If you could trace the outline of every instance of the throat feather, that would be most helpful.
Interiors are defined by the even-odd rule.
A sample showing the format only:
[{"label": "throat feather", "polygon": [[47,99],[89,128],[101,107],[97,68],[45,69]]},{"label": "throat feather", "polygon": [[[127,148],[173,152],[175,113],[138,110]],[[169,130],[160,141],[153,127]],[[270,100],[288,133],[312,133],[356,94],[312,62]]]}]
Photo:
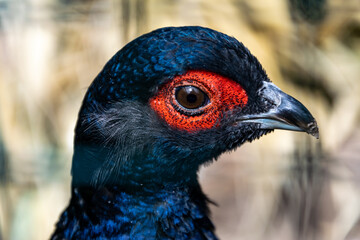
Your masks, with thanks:
[{"label": "throat feather", "polygon": [[145,190],[141,193],[134,193],[130,194],[122,191],[116,187],[98,189],[97,190],[85,188],[74,188],[71,202],[68,208],[66,209],[57,225],[57,229],[52,238],[62,237],[66,239],[94,239],[119,237],[133,239],[217,239],[213,232],[214,228],[208,216],[208,210],[206,204],[206,198],[198,187],[188,188],[165,188],[156,192],[151,193]]}]

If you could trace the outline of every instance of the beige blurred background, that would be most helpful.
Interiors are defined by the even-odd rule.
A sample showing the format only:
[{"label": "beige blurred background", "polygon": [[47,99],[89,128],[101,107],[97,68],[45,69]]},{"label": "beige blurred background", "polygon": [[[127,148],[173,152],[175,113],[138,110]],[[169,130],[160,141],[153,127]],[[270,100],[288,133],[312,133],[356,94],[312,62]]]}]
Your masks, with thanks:
[{"label": "beige blurred background", "polygon": [[132,39],[146,32],[165,26],[199,25],[209,27],[233,36],[244,43],[260,60],[272,81],[285,91],[300,100],[315,116],[320,127],[320,141],[305,134],[281,131],[270,134],[255,142],[245,144],[237,151],[223,155],[216,163],[201,170],[200,177],[204,190],[219,206],[211,206],[218,236],[225,240],[293,239],[350,240],[360,239],[360,4],[359,0],[222,0],[187,0],[183,1],[165,0],[91,0],[0,0],[0,240],[48,239],[61,212],[67,204],[70,196],[70,171],[72,151],[73,131],[79,107],[88,86],[110,57]]}]

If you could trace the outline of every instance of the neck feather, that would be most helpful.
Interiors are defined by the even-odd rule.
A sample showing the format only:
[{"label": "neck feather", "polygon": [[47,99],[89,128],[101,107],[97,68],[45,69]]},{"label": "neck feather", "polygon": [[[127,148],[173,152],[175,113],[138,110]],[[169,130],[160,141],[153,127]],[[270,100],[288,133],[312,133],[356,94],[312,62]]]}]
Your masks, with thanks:
[{"label": "neck feather", "polygon": [[72,198],[69,206],[62,215],[52,239],[86,239],[109,238],[120,237],[134,239],[217,239],[214,233],[214,227],[208,216],[207,197],[202,193],[199,184],[183,187],[174,185],[165,187],[156,191],[152,189],[144,189],[140,192],[134,192],[130,193],[123,190],[119,187],[115,186],[96,189],[88,187],[74,187],[72,193]]}]

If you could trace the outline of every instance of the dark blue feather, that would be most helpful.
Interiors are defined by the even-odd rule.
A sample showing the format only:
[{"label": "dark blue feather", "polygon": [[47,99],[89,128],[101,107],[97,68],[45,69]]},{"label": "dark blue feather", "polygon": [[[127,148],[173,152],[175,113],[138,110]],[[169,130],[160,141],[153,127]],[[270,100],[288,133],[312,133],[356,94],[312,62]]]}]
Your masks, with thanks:
[{"label": "dark blue feather", "polygon": [[[84,98],[75,131],[75,143],[72,170],[72,199],[60,219],[51,239],[216,239],[214,227],[209,219],[208,202],[198,183],[197,172],[201,164],[214,160],[223,152],[234,148],[247,140],[255,139],[267,132],[266,130],[257,130],[255,125],[247,125],[240,129],[233,130],[233,124],[221,124],[221,128],[211,129],[194,134],[172,129],[161,121],[149,107],[148,102],[160,85],[189,70],[206,70],[228,77],[239,83],[246,91],[251,102],[241,111],[245,112],[257,112],[265,106],[254,97],[262,81],[269,81],[260,64],[244,45],[233,38],[211,29],[199,27],[161,28],[138,38],[128,44],[111,58],[90,86]],[[224,118],[225,123],[230,119]]]}]

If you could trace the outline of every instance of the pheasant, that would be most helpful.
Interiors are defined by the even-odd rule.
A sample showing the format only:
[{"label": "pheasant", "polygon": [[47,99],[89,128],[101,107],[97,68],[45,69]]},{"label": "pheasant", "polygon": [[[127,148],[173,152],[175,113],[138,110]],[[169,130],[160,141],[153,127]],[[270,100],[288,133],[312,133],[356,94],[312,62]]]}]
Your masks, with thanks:
[{"label": "pheasant", "polygon": [[189,26],[162,28],[141,36],[129,43],[111,58],[89,87],[82,104],[75,129],[74,150],[72,170],[71,200],[59,219],[51,239],[217,239],[213,225],[210,219],[208,205],[210,201],[201,190],[197,175],[200,165],[216,160],[223,152],[235,149],[245,142],[254,140],[276,129],[283,129],[306,132],[316,137],[319,133],[316,121],[307,109],[297,100],[283,92],[271,82],[259,62],[242,43],[234,38],[208,28]]}]

